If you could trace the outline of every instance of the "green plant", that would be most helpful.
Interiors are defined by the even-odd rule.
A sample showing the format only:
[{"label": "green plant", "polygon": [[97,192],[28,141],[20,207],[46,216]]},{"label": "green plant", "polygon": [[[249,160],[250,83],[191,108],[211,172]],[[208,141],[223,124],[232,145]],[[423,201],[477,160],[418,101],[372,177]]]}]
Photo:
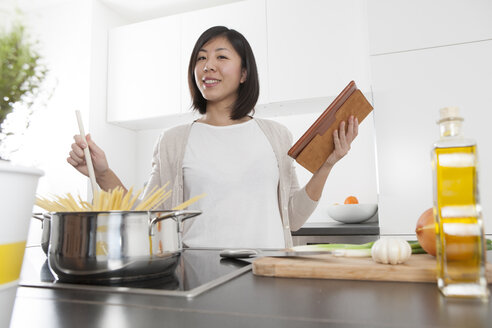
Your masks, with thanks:
[{"label": "green plant", "polygon": [[5,121],[8,114],[13,111],[16,105],[21,104],[25,107],[30,108],[33,104],[40,87],[46,76],[47,72],[47,68],[42,62],[42,58],[35,48],[36,44],[29,39],[23,25],[19,22],[15,22],[9,30],[0,31],[0,145],[11,132],[5,131],[5,126],[1,124]]}]

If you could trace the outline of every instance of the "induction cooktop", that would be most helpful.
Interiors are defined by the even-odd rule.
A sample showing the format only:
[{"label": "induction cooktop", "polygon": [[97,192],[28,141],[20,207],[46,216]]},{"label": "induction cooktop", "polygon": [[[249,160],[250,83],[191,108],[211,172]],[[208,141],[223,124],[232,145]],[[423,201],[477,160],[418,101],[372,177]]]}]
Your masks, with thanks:
[{"label": "induction cooktop", "polygon": [[219,256],[220,250],[216,249],[185,249],[179,256],[178,263],[174,271],[162,277],[134,281],[102,284],[68,283],[57,281],[49,269],[46,255],[39,246],[28,246],[25,252],[23,265],[19,285],[23,287],[29,287],[107,292],[152,295],[162,295],[192,298],[208,290],[251,270],[251,264],[245,261],[230,259],[224,259]]}]

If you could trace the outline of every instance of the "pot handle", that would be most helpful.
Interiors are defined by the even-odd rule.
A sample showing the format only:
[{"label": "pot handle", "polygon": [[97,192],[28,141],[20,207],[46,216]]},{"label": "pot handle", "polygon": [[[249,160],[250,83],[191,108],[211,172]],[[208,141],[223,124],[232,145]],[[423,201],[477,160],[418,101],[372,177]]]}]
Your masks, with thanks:
[{"label": "pot handle", "polygon": [[163,213],[163,214],[151,219],[149,225],[149,236],[153,236],[154,234],[153,228],[156,223],[162,221],[166,219],[172,219],[177,222],[178,230],[178,234],[181,233],[182,227],[181,223],[186,220],[199,215],[203,212],[196,210],[179,210],[177,211],[171,211]]},{"label": "pot handle", "polygon": [[32,218],[34,218],[40,220],[42,222],[44,221],[44,217],[40,217],[39,215],[43,215],[43,213],[32,213]]},{"label": "pot handle", "polygon": [[[32,218],[34,218],[41,221],[42,225],[41,228],[44,228],[44,220],[50,220],[51,218],[51,216],[49,214],[45,213],[32,213]],[[40,216],[41,214],[42,216],[42,217]]]},{"label": "pot handle", "polygon": [[51,218],[48,211],[48,213],[32,213],[32,218],[38,219],[38,220],[42,221],[46,219],[50,220]]}]

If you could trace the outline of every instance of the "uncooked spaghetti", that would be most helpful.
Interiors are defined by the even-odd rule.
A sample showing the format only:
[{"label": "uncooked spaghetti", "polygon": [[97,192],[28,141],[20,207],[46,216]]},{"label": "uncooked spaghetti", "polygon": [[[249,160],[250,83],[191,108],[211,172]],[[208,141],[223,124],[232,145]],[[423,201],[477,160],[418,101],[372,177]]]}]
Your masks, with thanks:
[{"label": "uncooked spaghetti", "polygon": [[[92,204],[82,200],[79,195],[76,200],[69,192],[64,196],[55,196],[51,199],[40,197],[36,197],[36,205],[50,212],[70,212],[99,211],[148,211],[156,209],[166,201],[171,196],[171,190],[166,191],[167,184],[159,188],[155,187],[150,190],[145,198],[137,202],[142,190],[140,190],[133,194],[133,187],[126,192],[123,188],[119,187],[109,191],[100,190],[95,193]],[[204,194],[193,197],[172,209],[175,210],[182,210],[206,195]]]}]

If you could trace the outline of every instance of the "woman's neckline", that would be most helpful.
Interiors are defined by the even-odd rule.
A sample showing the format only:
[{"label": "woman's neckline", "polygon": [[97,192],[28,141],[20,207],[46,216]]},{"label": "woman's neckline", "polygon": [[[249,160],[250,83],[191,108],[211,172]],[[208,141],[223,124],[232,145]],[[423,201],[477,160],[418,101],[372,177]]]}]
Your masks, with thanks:
[{"label": "woman's neckline", "polygon": [[194,123],[197,123],[208,126],[213,127],[221,128],[222,127],[232,127],[241,125],[246,124],[252,121],[253,121],[254,118],[251,116],[247,116],[249,119],[235,123],[229,124],[214,124],[200,121],[200,119],[195,120]]}]

